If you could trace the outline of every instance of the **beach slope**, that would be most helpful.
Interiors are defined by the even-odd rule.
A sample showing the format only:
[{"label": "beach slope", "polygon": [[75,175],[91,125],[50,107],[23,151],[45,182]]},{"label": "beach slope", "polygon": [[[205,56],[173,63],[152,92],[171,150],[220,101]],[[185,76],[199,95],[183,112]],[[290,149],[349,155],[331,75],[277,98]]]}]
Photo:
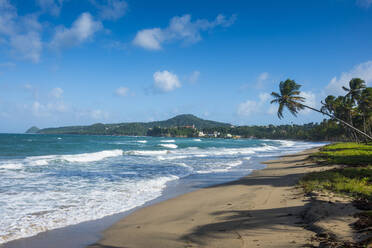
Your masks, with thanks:
[{"label": "beach slope", "polygon": [[151,247],[161,248],[174,247],[223,247],[229,248],[236,247],[302,247],[311,243],[315,233],[305,229],[302,216],[310,204],[309,199],[305,198],[301,189],[295,187],[298,180],[303,174],[317,169],[312,162],[306,158],[318,149],[311,149],[297,154],[284,156],[277,160],[265,162],[267,168],[255,171],[250,175],[239,180],[198,190],[139,210],[126,217],[111,227],[103,233],[103,238],[89,248],[140,247],[146,248]]}]

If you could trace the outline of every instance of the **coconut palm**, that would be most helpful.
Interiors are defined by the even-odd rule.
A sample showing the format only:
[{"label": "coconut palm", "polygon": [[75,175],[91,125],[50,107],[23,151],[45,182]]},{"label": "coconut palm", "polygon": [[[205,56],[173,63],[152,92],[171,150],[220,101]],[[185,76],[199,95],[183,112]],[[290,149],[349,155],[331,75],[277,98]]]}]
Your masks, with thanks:
[{"label": "coconut palm", "polygon": [[345,95],[346,99],[349,99],[353,102],[351,103],[359,102],[361,95],[362,91],[366,88],[366,84],[365,81],[359,78],[354,78],[350,80],[349,84],[349,88],[345,87],[343,87],[341,88],[348,93]]},{"label": "coconut palm", "polygon": [[272,92],[271,94],[274,98],[270,103],[278,103],[279,105],[277,114],[280,119],[283,118],[283,111],[285,107],[290,111],[291,115],[292,113],[295,117],[299,111],[305,108],[307,108],[320,113],[328,116],[340,122],[359,133],[367,137],[372,141],[372,137],[358,129],[346,122],[329,113],[314,108],[303,104],[305,102],[305,98],[300,96],[301,92],[300,89],[301,85],[297,84],[294,80],[288,79],[285,81],[280,81],[279,87],[280,93]]},{"label": "coconut palm", "polygon": [[305,101],[305,98],[300,96],[300,92],[299,90],[301,86],[301,85],[296,84],[296,82],[292,80],[288,79],[285,81],[280,82],[279,88],[280,90],[280,94],[272,91],[271,95],[275,98],[270,102],[273,103],[278,103],[279,105],[278,111],[277,114],[280,119],[283,118],[283,112],[284,108],[287,108],[290,112],[292,115],[297,116],[298,111],[303,109],[304,107],[301,103]]},{"label": "coconut palm", "polygon": [[330,114],[334,114],[335,113],[336,105],[336,97],[332,95],[328,95],[325,99],[323,103],[323,101],[321,102],[323,106],[321,107],[321,111],[324,112],[326,112]]},{"label": "coconut palm", "polygon": [[358,106],[362,114],[363,118],[364,133],[365,131],[366,133],[368,129],[370,133],[370,130],[369,125],[372,118],[372,88],[368,87],[370,88],[366,88],[362,91],[359,103],[359,106]]}]

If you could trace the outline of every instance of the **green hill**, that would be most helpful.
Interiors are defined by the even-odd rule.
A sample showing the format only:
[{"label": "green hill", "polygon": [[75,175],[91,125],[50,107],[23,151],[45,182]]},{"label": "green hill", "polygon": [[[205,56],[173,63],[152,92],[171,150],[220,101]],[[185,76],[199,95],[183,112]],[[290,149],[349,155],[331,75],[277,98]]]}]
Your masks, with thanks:
[{"label": "green hill", "polygon": [[30,128],[24,133],[33,134],[38,133],[38,132],[40,129],[38,127],[34,126]]},{"label": "green hill", "polygon": [[204,120],[188,113],[183,115],[179,115],[167,120],[162,121],[146,122],[121,123],[115,124],[105,124],[99,123],[87,126],[72,126],[53,128],[47,128],[38,130],[37,133],[44,134],[86,134],[109,135],[133,135],[142,136],[146,135],[149,128],[158,127],[164,128],[179,127],[190,126],[194,125],[198,129],[212,128],[221,127],[230,127],[232,124],[218,122],[209,120]]}]

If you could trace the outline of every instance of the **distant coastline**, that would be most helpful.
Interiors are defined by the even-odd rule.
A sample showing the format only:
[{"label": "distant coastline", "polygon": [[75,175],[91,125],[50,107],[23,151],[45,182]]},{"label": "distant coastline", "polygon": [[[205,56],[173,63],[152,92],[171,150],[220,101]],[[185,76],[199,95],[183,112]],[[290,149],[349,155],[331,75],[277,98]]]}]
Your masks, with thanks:
[{"label": "distant coastline", "polygon": [[311,141],[347,141],[348,137],[344,133],[342,128],[335,126],[330,127],[324,124],[326,120],[320,124],[316,123],[312,123],[300,125],[281,125],[277,126],[273,125],[257,126],[236,126],[226,123],[202,119],[190,114],[176,116],[170,119],[162,121],[107,124],[97,123],[92,125],[82,126],[71,126],[39,129],[38,127],[34,126],[28,129],[25,133],[42,134],[55,134],[59,135],[66,134],[89,135],[135,136],[172,137],[217,138],[235,138],[278,139],[300,140]]}]

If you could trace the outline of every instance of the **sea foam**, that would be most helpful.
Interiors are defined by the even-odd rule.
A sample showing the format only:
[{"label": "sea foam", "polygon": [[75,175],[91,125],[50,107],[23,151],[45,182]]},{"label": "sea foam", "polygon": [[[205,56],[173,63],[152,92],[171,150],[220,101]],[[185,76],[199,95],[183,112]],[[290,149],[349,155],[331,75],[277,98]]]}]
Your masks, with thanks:
[{"label": "sea foam", "polygon": [[168,143],[173,143],[176,141],[173,139],[169,140],[162,140],[159,142]]},{"label": "sea foam", "polygon": [[175,149],[178,147],[176,144],[175,144],[161,144],[159,145],[166,148]]},{"label": "sea foam", "polygon": [[[26,192],[17,194],[7,204],[12,208],[4,208],[0,222],[0,244],[16,239],[32,236],[38,233],[53,229],[75,224],[82,222],[101,218],[105,216],[125,211],[141,205],[148,201],[156,198],[160,196],[167,182],[178,179],[178,176],[168,176],[150,180],[130,181],[112,185],[102,185],[99,187],[92,188],[85,184],[75,185],[81,189],[72,190],[73,186],[66,189],[60,192],[52,189],[31,195]],[[22,204],[26,200],[30,203],[25,210]]]}]

